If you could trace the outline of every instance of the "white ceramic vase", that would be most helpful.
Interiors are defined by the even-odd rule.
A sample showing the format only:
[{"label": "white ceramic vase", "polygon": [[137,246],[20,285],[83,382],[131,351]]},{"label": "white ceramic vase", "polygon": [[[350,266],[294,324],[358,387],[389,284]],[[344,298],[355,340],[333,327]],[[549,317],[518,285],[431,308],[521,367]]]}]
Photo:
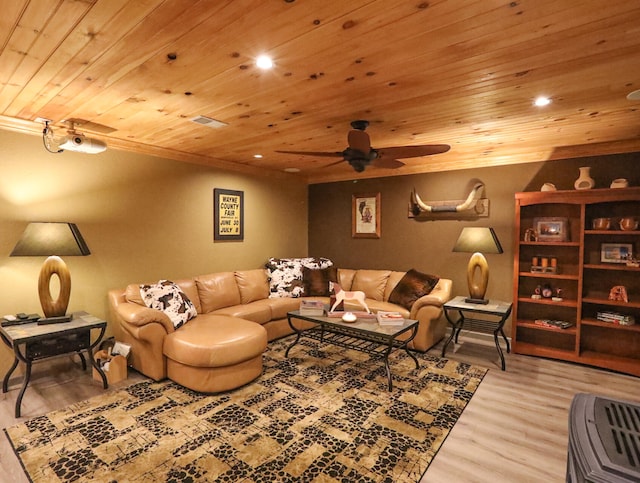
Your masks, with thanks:
[{"label": "white ceramic vase", "polygon": [[579,190],[590,189],[594,187],[595,183],[594,179],[590,175],[590,167],[579,167],[579,176],[576,180],[574,184],[575,189]]}]

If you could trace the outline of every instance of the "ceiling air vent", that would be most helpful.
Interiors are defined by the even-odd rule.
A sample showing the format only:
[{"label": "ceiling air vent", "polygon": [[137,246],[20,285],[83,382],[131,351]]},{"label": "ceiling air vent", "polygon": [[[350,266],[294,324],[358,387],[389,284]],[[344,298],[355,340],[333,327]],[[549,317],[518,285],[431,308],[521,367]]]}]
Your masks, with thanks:
[{"label": "ceiling air vent", "polygon": [[201,125],[206,126],[212,128],[220,128],[228,125],[229,124],[204,116],[199,115],[191,119],[191,121]]}]

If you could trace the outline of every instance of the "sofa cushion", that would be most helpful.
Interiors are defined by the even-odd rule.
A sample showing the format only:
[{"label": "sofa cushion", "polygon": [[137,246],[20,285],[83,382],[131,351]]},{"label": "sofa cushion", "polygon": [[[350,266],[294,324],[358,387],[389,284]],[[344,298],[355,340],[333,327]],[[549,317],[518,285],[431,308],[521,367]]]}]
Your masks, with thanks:
[{"label": "sofa cushion", "polygon": [[391,293],[395,287],[406,273],[406,271],[392,271],[389,276],[385,289],[384,301],[388,301]]},{"label": "sofa cushion", "polygon": [[414,302],[421,297],[430,293],[439,281],[439,277],[429,274],[425,274],[413,269],[406,273],[394,288],[389,297],[389,302],[401,305],[410,311]]},{"label": "sofa cushion", "polygon": [[383,302],[387,280],[391,272],[387,270],[357,270],[350,290],[353,291],[360,291],[364,292],[367,298]]},{"label": "sofa cushion", "polygon": [[338,268],[338,279],[339,285],[344,289],[342,290],[351,291],[352,289],[353,281],[357,270],[353,269],[348,269]]},{"label": "sofa cushion", "polygon": [[330,296],[329,282],[338,282],[337,269],[334,265],[324,269],[316,269],[305,267],[303,267],[304,296]]},{"label": "sofa cushion", "polygon": [[[300,309],[301,300],[299,298],[283,297],[278,298],[272,298],[268,299],[269,305],[271,309],[271,320],[287,319],[287,313],[293,311]],[[305,300],[310,300],[309,298],[305,298]],[[328,297],[326,300],[328,301]]]},{"label": "sofa cushion", "polygon": [[160,310],[166,314],[171,320],[176,329],[197,315],[196,308],[190,300],[180,288],[174,282],[167,280],[161,280],[155,284],[146,284],[140,285],[140,289],[141,296],[147,307]]},{"label": "sofa cushion", "polygon": [[260,324],[264,324],[270,322],[272,319],[272,313],[268,298],[266,299],[259,300],[246,304],[242,304],[221,308],[211,313],[213,315],[223,315],[235,317],[248,320]]},{"label": "sofa cushion", "polygon": [[262,269],[254,269],[250,270],[238,271],[234,272],[237,285],[240,293],[241,303],[246,304],[259,300],[267,299],[269,296],[269,285],[266,270]]},{"label": "sofa cushion", "polygon": [[134,303],[146,307],[146,305],[142,297],[140,289],[140,284],[130,284],[126,287],[125,294],[125,299],[127,302]]},{"label": "sofa cushion", "polygon": [[240,319],[220,316],[202,315],[179,331],[173,332],[164,338],[163,349],[164,355],[173,360],[185,365],[197,367],[222,367],[234,365],[253,358],[261,354],[266,349],[267,341],[266,330],[258,324]]},{"label": "sofa cushion", "polygon": [[240,304],[241,299],[234,272],[221,272],[198,276],[195,280],[203,313],[209,313],[219,308]]},{"label": "sofa cushion", "polygon": [[270,298],[281,297],[300,297],[304,295],[303,269],[305,267],[319,269],[327,268],[333,265],[330,259],[307,257],[305,258],[270,258],[265,266],[268,271]]},{"label": "sofa cushion", "polygon": [[175,284],[179,287],[194,305],[197,313],[201,313],[202,309],[199,297],[198,291],[195,280],[192,278],[188,278],[186,279],[177,279],[173,280]]}]

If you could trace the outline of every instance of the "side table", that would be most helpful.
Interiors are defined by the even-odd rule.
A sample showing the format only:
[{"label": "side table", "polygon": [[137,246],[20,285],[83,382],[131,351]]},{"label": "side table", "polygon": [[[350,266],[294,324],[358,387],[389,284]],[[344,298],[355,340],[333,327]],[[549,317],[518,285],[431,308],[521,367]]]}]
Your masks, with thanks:
[{"label": "side table", "polygon": [[[86,351],[87,356],[91,364],[101,376],[104,390],[108,388],[108,384],[106,376],[93,357],[93,350],[101,341],[106,329],[106,321],[100,319],[85,312],[77,312],[72,314],[72,320],[60,323],[42,325],[38,325],[36,321],[20,325],[0,326],[0,336],[5,344],[14,351],[14,362],[5,375],[3,382],[2,392],[7,393],[10,375],[14,372],[20,361],[25,363],[26,367],[23,383],[16,401],[15,414],[16,419],[21,416],[21,402],[30,380],[32,363],[40,360],[71,353],[78,353],[86,370],[86,364],[82,351]],[[97,337],[91,342],[91,332],[95,329],[100,331]]]},{"label": "side table", "polygon": [[[483,331],[489,331],[493,332],[495,344],[501,361],[501,367],[503,371],[506,369],[505,361],[502,349],[499,342],[498,335],[501,334],[506,344],[508,354],[510,351],[510,345],[503,329],[504,325],[512,310],[512,303],[495,300],[489,300],[487,304],[477,304],[465,302],[465,297],[459,296],[447,302],[443,306],[445,316],[451,327],[451,334],[445,343],[442,350],[442,357],[444,357],[447,348],[451,341],[455,339],[455,343],[457,343],[459,334],[466,322],[475,324]],[[449,312],[454,312],[458,312],[458,318],[454,321],[451,317]],[[473,316],[476,314],[481,314],[486,317],[481,319]]]}]

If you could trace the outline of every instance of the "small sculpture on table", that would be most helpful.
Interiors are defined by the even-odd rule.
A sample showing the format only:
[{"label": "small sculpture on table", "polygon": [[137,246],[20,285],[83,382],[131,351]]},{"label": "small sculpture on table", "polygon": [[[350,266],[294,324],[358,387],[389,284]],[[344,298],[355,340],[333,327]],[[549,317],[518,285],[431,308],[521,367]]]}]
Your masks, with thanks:
[{"label": "small sculpture on table", "polygon": [[534,293],[531,296],[532,299],[536,299],[537,300],[542,298],[542,289],[541,285],[536,285],[538,286],[534,289]]},{"label": "small sculpture on table", "polygon": [[614,301],[619,301],[627,303],[628,302],[628,298],[627,294],[626,287],[620,285],[618,286],[614,286],[610,291],[609,300]]},{"label": "small sculpture on table", "polygon": [[331,282],[331,288],[335,293],[336,300],[331,307],[331,313],[341,302],[346,301],[354,300],[357,302],[365,309],[367,313],[371,313],[365,301],[366,296],[364,292],[360,291],[345,291],[341,288],[339,284],[335,282]]},{"label": "small sculpture on table", "polygon": [[553,294],[553,290],[550,284],[544,284],[544,285],[542,288],[542,297],[545,298],[549,299],[552,298]]}]

